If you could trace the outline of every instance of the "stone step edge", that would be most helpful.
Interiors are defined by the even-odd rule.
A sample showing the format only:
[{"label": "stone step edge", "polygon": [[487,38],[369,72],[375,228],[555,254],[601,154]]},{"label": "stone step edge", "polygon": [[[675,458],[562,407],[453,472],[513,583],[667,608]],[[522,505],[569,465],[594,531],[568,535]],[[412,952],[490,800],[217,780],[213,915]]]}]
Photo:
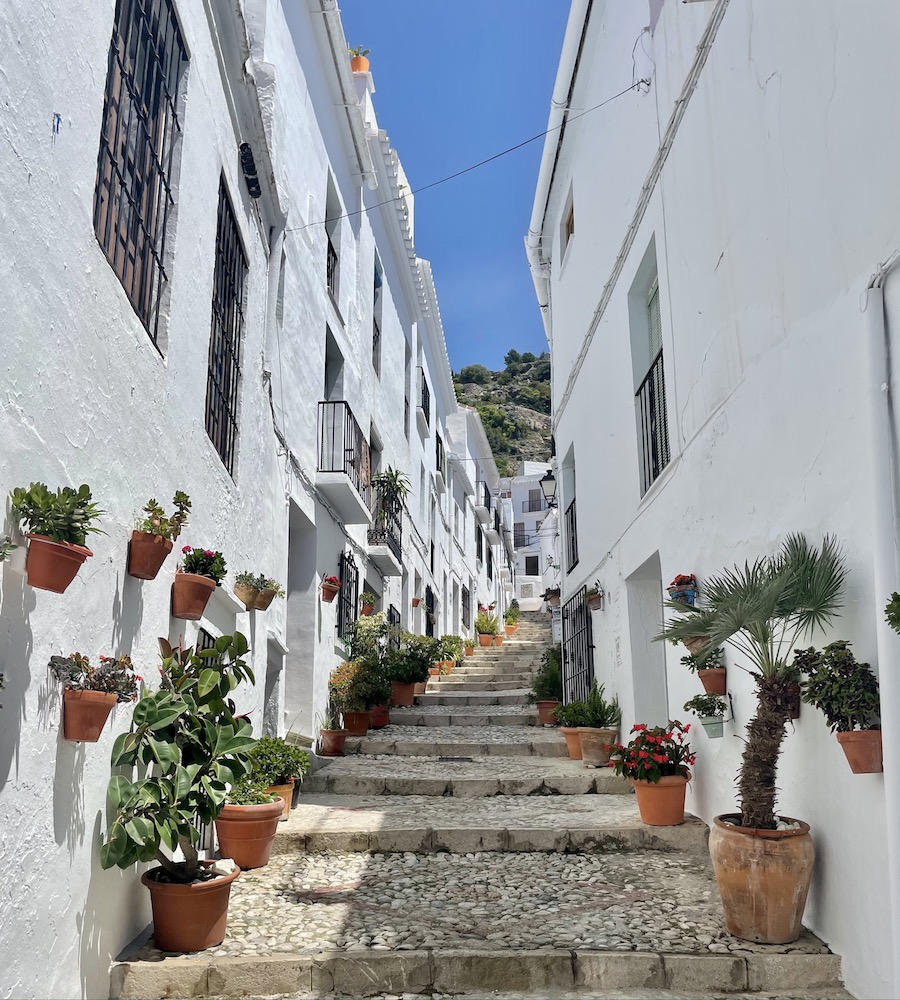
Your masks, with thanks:
[{"label": "stone step edge", "polygon": [[779,992],[782,996],[793,990],[840,989],[840,958],[835,955],[782,954],[708,955],[655,952],[617,952],[429,949],[403,952],[323,952],[318,954],[193,958],[172,957],[157,961],[113,963],[110,996],[114,1000],[157,1000],[198,997],[249,997],[306,994],[320,996],[335,993],[358,997],[431,991],[449,994],[472,990],[534,991],[556,992],[583,987],[607,990],[642,988],[679,991],[752,992]]},{"label": "stone step edge", "polygon": [[538,757],[544,759],[569,758],[564,741],[496,742],[442,742],[437,738],[433,741],[415,740],[382,740],[366,738],[362,739],[347,740],[345,747],[345,756],[367,756],[371,755],[409,757],[447,757],[454,756],[477,757]]},{"label": "stone step edge", "polygon": [[435,797],[483,798],[501,795],[534,796],[601,794],[632,795],[633,790],[626,780],[618,778],[606,769],[600,769],[593,775],[587,773],[556,775],[526,778],[461,777],[451,778],[430,778],[424,777],[360,775],[350,773],[330,775],[326,766],[304,781],[301,790],[301,802],[303,793],[375,796],[382,795],[421,795]]},{"label": "stone step edge", "polygon": [[589,827],[573,827],[564,829],[535,827],[394,827],[386,826],[370,830],[310,830],[278,829],[273,846],[273,855],[300,853],[435,853],[468,854],[478,852],[595,854],[645,851],[678,852],[701,856],[708,860],[708,827],[696,817],[690,817],[678,827],[648,827],[638,823],[607,828]]}]

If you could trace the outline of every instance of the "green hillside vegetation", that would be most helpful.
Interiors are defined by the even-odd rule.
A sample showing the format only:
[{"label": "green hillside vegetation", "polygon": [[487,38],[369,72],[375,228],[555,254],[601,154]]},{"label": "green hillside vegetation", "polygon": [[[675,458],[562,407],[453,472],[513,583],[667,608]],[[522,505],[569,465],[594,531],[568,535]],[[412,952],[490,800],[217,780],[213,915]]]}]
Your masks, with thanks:
[{"label": "green hillside vegetation", "polygon": [[457,397],[461,403],[477,410],[481,417],[501,475],[513,475],[520,461],[546,461],[550,458],[551,410],[550,356],[546,351],[540,355],[510,349],[504,359],[506,368],[495,372],[480,364],[466,366],[453,376]]}]

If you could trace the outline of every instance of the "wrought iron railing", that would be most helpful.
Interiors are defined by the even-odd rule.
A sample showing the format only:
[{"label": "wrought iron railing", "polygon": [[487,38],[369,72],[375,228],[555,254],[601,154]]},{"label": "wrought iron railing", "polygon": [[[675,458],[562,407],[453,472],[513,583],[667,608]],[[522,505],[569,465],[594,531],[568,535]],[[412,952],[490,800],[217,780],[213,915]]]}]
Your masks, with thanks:
[{"label": "wrought iron railing", "polygon": [[338,636],[343,639],[349,635],[352,626],[358,616],[358,593],[359,571],[353,556],[348,553],[342,553],[340,557],[339,568],[340,591],[338,597],[338,609],[336,627]]},{"label": "wrought iron railing", "polygon": [[496,506],[493,512],[494,516],[493,521],[493,530],[499,534],[501,531],[501,520],[499,510]]},{"label": "wrought iron railing", "polygon": [[370,545],[385,545],[391,550],[398,560],[402,560],[402,519],[403,509],[402,504],[396,501],[390,502],[384,497],[380,490],[376,490],[373,512],[374,520],[368,532],[368,540]]},{"label": "wrought iron railing", "polygon": [[343,401],[326,402],[319,403],[319,427],[318,472],[341,472],[346,474],[363,499],[367,506],[371,505],[370,468],[370,453],[369,446],[348,404]]},{"label": "wrought iron railing", "polygon": [[447,476],[446,469],[446,457],[443,442],[440,435],[436,435],[436,454],[435,458],[436,466],[436,471],[446,480]]},{"label": "wrought iron railing", "polygon": [[592,629],[592,618],[586,597],[586,588],[582,588],[562,607],[562,666],[564,699],[565,703],[585,700],[591,689],[594,676]]},{"label": "wrought iron railing", "polygon": [[549,508],[545,497],[538,498],[532,498],[522,501],[522,511],[526,513],[546,511]]},{"label": "wrought iron railing", "polygon": [[417,368],[419,382],[420,394],[420,406],[423,412],[427,426],[430,426],[431,406],[431,393],[427,381],[423,366]]},{"label": "wrought iron railing", "polygon": [[527,534],[524,530],[517,530],[514,531],[514,544],[515,548],[522,548],[529,547],[538,542],[538,535]]},{"label": "wrought iron railing", "polygon": [[661,348],[635,395],[637,404],[641,454],[641,492],[643,496],[670,460],[670,448],[667,423],[665,381],[662,350]]},{"label": "wrought iron railing", "polygon": [[339,256],[329,234],[327,238],[326,269],[327,275],[327,287],[332,296],[336,298],[338,293],[338,284]]},{"label": "wrought iron railing", "polygon": [[566,510],[564,517],[564,526],[566,569],[568,573],[577,565],[579,557],[578,552],[577,522],[576,513],[576,503],[574,499]]},{"label": "wrought iron railing", "polygon": [[461,593],[461,613],[462,625],[466,628],[471,627],[471,597],[468,587],[463,586]]},{"label": "wrought iron railing", "polygon": [[436,616],[435,613],[435,598],[433,590],[430,586],[426,586],[425,593],[425,634],[430,637],[434,637]]},{"label": "wrought iron railing", "polygon": [[487,483],[483,481],[479,481],[476,485],[475,506],[480,506],[490,509],[492,505],[492,495],[489,487]]},{"label": "wrought iron railing", "polygon": [[388,635],[387,636],[389,648],[399,650],[401,647],[402,637],[401,616],[400,612],[394,605],[390,605],[387,612]]}]

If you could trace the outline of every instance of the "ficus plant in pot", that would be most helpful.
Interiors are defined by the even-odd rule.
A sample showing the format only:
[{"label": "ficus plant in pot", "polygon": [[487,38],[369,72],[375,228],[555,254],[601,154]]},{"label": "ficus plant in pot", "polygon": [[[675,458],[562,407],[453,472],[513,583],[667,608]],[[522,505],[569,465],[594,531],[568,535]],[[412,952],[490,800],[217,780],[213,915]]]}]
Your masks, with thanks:
[{"label": "ficus plant in pot", "polygon": [[63,594],[74,579],[85,560],[94,554],[86,546],[87,534],[102,532],[94,523],[105,513],[93,502],[90,488],[85,483],[77,488],[66,486],[51,492],[44,483],[30,483],[28,488],[15,488],[10,494],[11,509],[23,524],[29,542],[26,558],[26,575],[29,586]]},{"label": "ficus plant in pot", "polygon": [[173,513],[169,516],[156,499],[151,498],[143,509],[143,514],[136,520],[129,545],[128,556],[128,574],[140,580],[154,580],[187,522],[192,503],[187,494],[179,490],[175,492],[173,499]]},{"label": "ficus plant in pot", "polygon": [[680,614],[667,621],[658,639],[682,640],[687,637],[702,637],[706,642],[697,659],[701,667],[706,653],[727,644],[748,664],[756,686],[757,710],[747,729],[738,782],[740,812],[715,817],[710,839],[710,850],[729,932],[744,939],[766,943],[789,943],[798,937],[812,873],[815,852],[807,823],[776,814],[777,764],[790,715],[797,669],[786,658],[801,638],[827,626],[840,611],[846,569],[836,538],[827,535],[819,548],[811,545],[801,533],[788,536],[777,553],[725,571],[706,580],[704,607],[668,602],[668,607]]},{"label": "ficus plant in pot", "polygon": [[126,869],[139,862],[159,863],[141,877],[151,896],[156,946],[162,951],[198,951],[223,941],[231,884],[241,871],[231,861],[213,863],[198,860],[199,826],[213,823],[224,806],[228,788],[237,784],[251,770],[250,753],[255,743],[250,722],[236,714],[232,693],[244,680],[255,684],[254,673],[244,658],[249,650],[246,638],[239,632],[218,638],[213,648],[197,652],[159,640],[161,654],[160,687],[154,691],[145,691],[133,710],[131,731],[116,738],[111,755],[112,775],[107,789],[112,817],[100,853],[101,867]]},{"label": "ficus plant in pot", "polygon": [[612,748],[618,736],[619,726],[621,722],[621,710],[617,697],[608,702],[605,698],[605,687],[594,678],[591,689],[584,704],[584,721],[580,726],[578,732],[581,756],[585,767],[593,767],[607,766]]},{"label": "ficus plant in pot", "polygon": [[215,550],[198,548],[187,545],[182,548],[183,558],[172,585],[171,604],[172,616],[184,620],[200,620],[213,591],[220,585],[227,572],[226,563],[223,554]]},{"label": "ficus plant in pot", "polygon": [[99,666],[94,667],[87,656],[75,652],[67,657],[55,655],[51,657],[48,665],[51,672],[64,686],[63,719],[63,732],[66,741],[97,742],[114,704],[129,703],[137,699],[138,685],[144,679],[135,673],[130,656],[124,654],[117,657],[99,656]]},{"label": "ficus plant in pot", "polygon": [[704,694],[696,695],[683,705],[684,710],[691,712],[697,716],[707,735],[711,739],[723,737],[724,717],[727,708],[727,704],[724,698],[716,694]]},{"label": "ficus plant in pot", "polygon": [[802,695],[803,701],[821,710],[831,731],[835,733],[853,773],[877,773],[883,770],[881,729],[878,721],[880,702],[878,681],[868,663],[857,661],[847,641],[834,641],[819,651],[813,648],[795,651],[794,663],[800,673],[806,676]]}]

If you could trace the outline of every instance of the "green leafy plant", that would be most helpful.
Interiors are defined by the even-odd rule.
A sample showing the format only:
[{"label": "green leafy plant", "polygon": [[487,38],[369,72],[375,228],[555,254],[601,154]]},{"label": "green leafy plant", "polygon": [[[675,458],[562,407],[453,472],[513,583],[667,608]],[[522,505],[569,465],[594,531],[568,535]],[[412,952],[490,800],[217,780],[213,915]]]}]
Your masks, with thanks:
[{"label": "green leafy plant", "polygon": [[494,635],[498,634],[499,628],[499,623],[497,617],[486,612],[479,612],[476,617],[475,627],[478,634],[483,635]]},{"label": "green leafy plant", "polygon": [[226,803],[233,805],[258,805],[272,803],[279,799],[278,794],[266,792],[266,782],[245,777],[229,790],[226,797]]},{"label": "green leafy plant", "polygon": [[858,662],[846,641],[835,641],[825,646],[824,650],[818,651],[814,648],[795,651],[794,666],[808,678],[803,686],[802,701],[821,709],[832,732],[850,732],[854,730],[872,728],[880,710],[879,683],[868,663]]},{"label": "green leafy plant", "polygon": [[222,553],[214,550],[206,550],[185,545],[182,550],[183,556],[181,567],[183,572],[207,577],[214,580],[217,586],[221,585],[227,571],[226,563]]},{"label": "green leafy plant", "polygon": [[21,520],[25,523],[27,532],[45,536],[54,541],[85,546],[87,534],[103,532],[91,522],[99,519],[105,512],[93,502],[90,488],[85,483],[76,489],[66,486],[51,492],[44,483],[32,483],[28,489],[16,488],[10,493],[11,506]]},{"label": "green leafy plant", "polygon": [[723,718],[728,706],[724,698],[715,694],[697,694],[683,705],[684,711],[689,711],[701,718]]},{"label": "green leafy plant", "polygon": [[705,647],[700,651],[680,657],[680,663],[686,666],[690,672],[695,673],[700,670],[716,668],[723,666],[724,650],[721,646],[709,649]]},{"label": "green leafy plant", "polygon": [[695,763],[695,755],[691,753],[690,745],[684,742],[684,737],[690,730],[691,724],[683,725],[677,721],[670,721],[667,727],[648,728],[645,724],[636,724],[630,731],[635,734],[626,746],[616,742],[609,764],[618,775],[657,784],[661,777],[678,775],[686,777],[690,775],[689,766]]},{"label": "green leafy plant", "polygon": [[363,605],[369,605],[373,607],[377,604],[378,598],[373,592],[365,591],[360,595],[360,603]]},{"label": "green leafy plant", "polygon": [[561,646],[550,646],[545,651],[542,657],[542,665],[535,674],[532,681],[532,687],[529,697],[529,703],[534,703],[538,701],[562,701],[563,696],[561,666]]},{"label": "green leafy plant", "polygon": [[357,712],[368,711],[374,706],[387,704],[390,697],[390,684],[379,662],[353,661],[345,661],[332,671],[330,682],[333,701],[341,712]]},{"label": "green leafy plant", "polygon": [[176,491],[173,500],[174,512],[171,516],[167,515],[164,509],[156,500],[151,498],[143,509],[144,516],[137,519],[134,530],[143,533],[159,536],[176,542],[187,521],[192,504],[188,495],[181,491]]},{"label": "green leafy plant", "polygon": [[555,711],[555,717],[558,724],[563,727],[569,728],[584,727],[588,725],[587,721],[588,717],[587,706],[584,701],[573,701],[565,705],[560,705]]},{"label": "green leafy plant", "polygon": [[427,680],[429,662],[423,662],[422,658],[406,649],[389,649],[385,658],[385,673],[388,680],[402,684],[421,683]]},{"label": "green leafy plant", "polygon": [[309,754],[301,748],[292,745],[277,737],[260,737],[250,753],[251,779],[257,780],[265,786],[288,784],[293,778],[301,778],[308,772],[310,764]]},{"label": "green leafy plant", "polygon": [[353,58],[360,57],[365,57],[370,54],[370,50],[366,49],[362,46],[358,46],[354,48],[348,48],[348,52]]},{"label": "green leafy plant", "polygon": [[440,659],[446,661],[459,662],[463,660],[464,656],[464,639],[458,636],[449,634],[441,636],[440,641]]},{"label": "green leafy plant", "polygon": [[14,544],[8,535],[0,536],[0,562],[2,562],[9,557],[10,553],[18,548],[17,544]]},{"label": "green leafy plant", "polygon": [[894,592],[885,608],[885,614],[886,620],[892,629],[896,632],[900,633],[900,594]]},{"label": "green leafy plant", "polygon": [[657,640],[680,640],[702,636],[708,643],[696,656],[701,668],[719,645],[728,644],[750,662],[757,687],[757,713],[749,725],[738,783],[742,827],[774,830],[778,759],[795,694],[790,690],[797,670],[785,658],[802,636],[829,624],[839,612],[846,568],[835,538],[827,535],[819,549],[810,545],[801,533],[787,537],[778,553],[726,571],[707,580],[703,608],[669,601],[666,606],[679,612],[679,617],[667,621]]},{"label": "green leafy plant", "polygon": [[335,731],[342,729],[342,721],[340,708],[335,700],[334,693],[330,685],[329,687],[329,696],[324,711],[316,716],[316,726],[318,731],[327,730]]},{"label": "green leafy plant", "polygon": [[441,642],[438,638],[404,632],[402,638],[402,648],[407,657],[416,664],[416,669],[419,675],[415,683],[420,683],[428,678],[428,671],[432,664],[440,658]]},{"label": "green leafy plant", "polygon": [[591,689],[585,702],[586,720],[582,725],[592,728],[606,728],[613,729],[618,727],[621,721],[621,709],[616,697],[609,703],[605,698],[605,688],[603,684],[598,684],[595,677]]},{"label": "green leafy plant", "polygon": [[48,666],[53,675],[67,688],[74,691],[93,691],[116,694],[119,704],[133,701],[137,698],[138,684],[144,679],[135,673],[131,658],[126,654],[115,657],[99,656],[99,667],[94,667],[87,656],[75,652],[67,657],[57,655],[51,656]]},{"label": "green leafy plant", "polygon": [[[172,645],[161,637],[160,689],[144,693],[133,710],[131,731],[117,737],[110,757],[114,773],[108,784],[108,800],[113,815],[100,854],[102,868],[126,868],[136,863],[156,860],[174,882],[190,883],[202,876],[198,856],[199,824],[212,824],[224,805],[228,789],[250,772],[250,753],[255,743],[249,721],[236,715],[231,693],[243,680],[255,683],[254,674],[243,658],[248,650],[247,639],[238,632],[218,638],[213,648],[197,652]],[[175,862],[170,854],[180,847],[185,860]],[[121,771],[130,769],[132,778]]]}]

